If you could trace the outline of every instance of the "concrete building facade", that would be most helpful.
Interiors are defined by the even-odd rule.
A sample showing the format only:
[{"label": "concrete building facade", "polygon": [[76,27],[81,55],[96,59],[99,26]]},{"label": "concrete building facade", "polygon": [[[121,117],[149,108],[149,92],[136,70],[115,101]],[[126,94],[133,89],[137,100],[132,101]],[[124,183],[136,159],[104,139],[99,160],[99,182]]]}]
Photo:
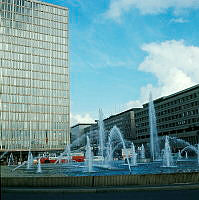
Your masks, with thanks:
[{"label": "concrete building facade", "polygon": [[104,122],[105,129],[106,131],[110,131],[113,127],[113,126],[117,126],[120,130],[123,135],[123,136],[126,140],[133,141],[136,137],[135,120],[134,113],[139,110],[141,109],[139,108],[133,108],[122,112],[115,115],[113,115],[105,119]]},{"label": "concrete building facade", "polygon": [[[180,138],[192,144],[198,144],[199,140],[199,84],[192,87],[173,94],[168,96],[162,97],[158,99],[154,100],[154,105],[156,113],[157,123],[157,130],[160,137],[167,135]],[[140,144],[144,144],[149,143],[150,132],[149,127],[148,103],[144,104],[142,109],[135,111],[136,136],[135,143]]]},{"label": "concrete building facade", "polygon": [[25,151],[29,149],[34,150],[43,150],[64,149],[64,146],[70,141],[69,124],[69,109],[70,105],[69,96],[69,76],[68,53],[68,9],[66,8],[34,0],[0,0],[0,107],[1,113],[0,118],[1,122],[0,133],[0,151]]},{"label": "concrete building facade", "polygon": [[71,133],[70,137],[71,145],[73,149],[77,149],[78,148],[86,145],[86,139],[85,130],[88,126],[89,128],[93,125],[91,123],[85,124],[87,123],[77,124],[71,127]]},{"label": "concrete building facade", "polygon": [[[191,144],[199,144],[199,84],[194,86],[173,94],[168,96],[163,97],[153,100],[156,114],[157,126],[157,130],[160,140],[167,135],[181,139],[185,140]],[[117,126],[120,130],[125,140],[132,142],[139,148],[143,143],[146,148],[146,154],[149,158],[150,136],[148,103],[145,103],[142,108],[135,108],[116,114],[104,119],[104,126],[106,138],[106,142],[109,133],[113,126]],[[99,129],[97,121],[96,119],[96,123],[83,128],[82,134],[89,135],[94,154],[97,155],[99,143],[98,139],[99,137]],[[176,145],[172,148],[179,148]],[[164,142],[161,144],[164,145]]]},{"label": "concrete building facade", "polygon": [[[117,114],[116,114],[104,119],[104,124],[105,136],[106,140],[107,140],[110,130],[114,127],[112,126],[117,126],[120,130],[125,140],[132,141],[136,138],[135,122],[134,113],[136,111],[140,109],[141,108],[133,108]],[[98,122],[96,119],[96,123],[84,128],[84,134],[89,135],[89,136],[91,143],[91,144],[95,150],[96,153],[99,143],[98,139],[99,137],[99,132]]]}]

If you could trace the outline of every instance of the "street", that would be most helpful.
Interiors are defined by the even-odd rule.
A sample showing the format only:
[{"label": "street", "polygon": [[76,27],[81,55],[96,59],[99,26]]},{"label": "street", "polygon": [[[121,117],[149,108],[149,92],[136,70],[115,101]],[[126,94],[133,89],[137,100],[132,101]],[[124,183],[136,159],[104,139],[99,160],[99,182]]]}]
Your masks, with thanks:
[{"label": "street", "polygon": [[135,200],[133,199],[142,200],[198,200],[199,198],[199,190],[173,190],[169,191],[162,190],[158,191],[143,191],[121,192],[107,192],[99,193],[101,192],[93,193],[67,193],[59,192],[61,193],[53,192],[46,192],[44,193],[40,192],[36,193],[18,192],[3,193],[1,199],[4,200],[41,200],[39,199],[48,200],[80,200],[122,200],[120,199],[129,200]]}]

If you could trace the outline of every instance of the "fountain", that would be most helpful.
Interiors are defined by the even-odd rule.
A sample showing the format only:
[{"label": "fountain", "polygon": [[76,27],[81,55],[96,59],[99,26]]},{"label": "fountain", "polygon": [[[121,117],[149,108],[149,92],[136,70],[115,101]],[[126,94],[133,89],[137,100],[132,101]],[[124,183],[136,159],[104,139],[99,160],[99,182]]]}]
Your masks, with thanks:
[{"label": "fountain", "polygon": [[64,150],[64,152],[60,153],[60,155],[58,157],[56,162],[55,163],[55,164],[60,163],[62,162],[62,158],[63,160],[65,155],[67,159],[67,163],[70,163],[71,159],[71,153],[70,146],[72,146],[68,144],[68,146],[67,144]]},{"label": "fountain", "polygon": [[26,163],[27,165],[27,161],[24,161],[24,162],[13,169],[12,171],[14,171],[19,168],[25,165]]},{"label": "fountain", "polygon": [[104,148],[105,136],[104,125],[103,118],[103,114],[102,109],[99,109],[99,119],[98,123],[99,131],[99,150],[98,155],[102,157],[103,159],[104,157]]},{"label": "fountain", "polygon": [[38,159],[37,168],[37,173],[42,173],[41,166],[40,158]]},{"label": "fountain", "polygon": [[86,157],[85,165],[87,168],[88,172],[92,172],[93,170],[93,160],[92,156],[93,158],[92,154],[90,142],[88,135],[87,137],[87,143],[86,148],[85,159]]},{"label": "fountain", "polygon": [[68,144],[65,149],[63,153],[64,154],[66,154],[67,158],[67,162],[69,163],[71,159],[71,154],[70,145]]},{"label": "fountain", "polygon": [[143,144],[142,144],[140,153],[141,155],[140,154],[141,158],[141,159],[145,159],[145,149]]},{"label": "fountain", "polygon": [[106,156],[104,160],[104,165],[108,167],[106,168],[111,168],[111,164],[113,160],[113,151],[110,137],[109,135],[108,139],[108,143],[106,149]]},{"label": "fountain", "polygon": [[31,169],[33,162],[33,157],[31,151],[29,150],[27,164],[27,169]]},{"label": "fountain", "polygon": [[126,146],[124,142],[124,140],[120,131],[116,126],[113,126],[113,127],[110,132],[109,137],[110,137],[110,141],[112,141],[117,138],[118,139],[122,142],[123,147],[127,161],[129,170],[131,174],[131,169],[130,165],[128,152],[126,148]]},{"label": "fountain", "polygon": [[86,142],[84,142],[87,135],[85,134],[82,135],[74,140],[70,145],[70,148],[73,148],[75,146],[79,146],[80,142],[84,143]]},{"label": "fountain", "polygon": [[168,136],[166,136],[165,141],[165,147],[163,151],[163,167],[174,167],[173,159],[171,149],[169,144],[169,140]]},{"label": "fountain", "polygon": [[8,151],[4,152],[0,157],[0,160],[9,152]]},{"label": "fountain", "polygon": [[14,165],[14,158],[12,153],[11,153],[8,160],[8,166],[13,165]]},{"label": "fountain", "polygon": [[185,158],[188,159],[188,154],[186,150],[185,153]]},{"label": "fountain", "polygon": [[[194,168],[195,166],[195,159],[194,164],[186,161],[191,159],[183,160],[186,162],[182,162],[181,155],[184,151],[191,150],[197,153],[197,169],[199,165],[199,144],[197,148],[185,141],[181,139],[176,138],[167,136],[165,138],[165,145],[162,151],[163,164],[160,162],[150,162],[150,158],[145,155],[145,148],[143,144],[139,147],[136,153],[134,143],[128,141],[124,141],[121,131],[115,126],[111,129],[108,135],[107,143],[105,143],[105,133],[103,119],[103,114],[101,108],[99,111],[99,119],[98,123],[99,129],[99,147],[98,156],[94,157],[92,153],[90,141],[88,133],[87,137],[83,135],[75,140],[72,144],[66,146],[63,152],[58,157],[58,162],[61,164],[59,165],[44,164],[42,168],[42,174],[46,173],[46,170],[50,174],[50,170],[56,174],[56,170],[60,174],[62,173],[68,176],[82,176],[88,172],[92,175],[94,173],[99,176],[105,174],[105,175],[124,174],[129,174],[129,172],[135,174],[157,173],[168,172],[182,172],[184,169],[184,165],[187,170],[199,170]],[[150,93],[149,113],[150,139],[151,161],[155,161],[160,159],[160,150],[158,136],[157,132],[155,111],[153,103],[151,94]],[[85,160],[83,157],[82,161],[71,162],[72,158],[71,149],[78,144],[80,140],[84,141],[85,137],[87,142],[85,146],[80,148],[77,153],[83,154],[83,151],[86,150],[85,155]],[[178,168],[175,168],[174,161],[177,161],[177,157],[172,157],[171,147],[171,145],[180,144],[180,148],[185,148],[180,152],[178,152]],[[27,162],[27,169],[30,169],[33,163],[33,158],[30,149],[28,155],[28,160],[15,168],[14,168],[13,172],[17,169],[21,167],[21,171],[25,168],[21,166],[24,166]],[[39,158],[37,166],[37,173],[41,173],[41,164]],[[63,164],[63,160],[67,160],[67,162]],[[133,172],[131,172],[131,166],[133,166]],[[178,146],[172,146],[172,147],[176,148]],[[86,170],[82,170],[82,168],[86,168]],[[76,152],[73,152],[73,156]],[[147,165],[143,165],[144,162]],[[30,171],[27,173],[31,173],[31,169]],[[165,168],[160,168],[163,166]],[[46,166],[48,170],[45,169]]]},{"label": "fountain", "polygon": [[[163,151],[162,149],[163,155],[162,153],[163,162],[145,162],[148,164],[144,165],[140,161],[145,158],[147,160],[144,149],[144,145],[140,146],[139,149],[140,154],[139,158],[139,162],[137,162],[137,153],[134,144],[124,140],[120,131],[115,125],[110,131],[107,143],[104,148],[104,154],[105,158],[103,163],[96,161],[93,158],[90,141],[87,135],[87,143],[85,149],[86,150],[85,155],[86,158],[84,162],[77,162],[73,163],[71,162],[63,163],[62,161],[60,165],[44,164],[40,165],[39,160],[37,165],[31,167],[37,170],[30,170],[28,174],[32,173],[33,177],[36,171],[36,174],[41,173],[40,168],[42,166],[42,174],[54,175],[56,174],[66,176],[84,176],[86,172],[88,176],[93,175],[99,176],[104,175],[114,175],[123,174],[128,175],[130,170],[130,174],[147,174],[152,173],[154,174],[167,172],[165,173],[191,172],[190,171],[196,172],[199,171],[199,146],[196,147],[192,145],[185,147],[181,152],[191,150],[197,153],[197,159],[178,160],[178,168],[173,164],[177,161],[177,157],[172,157],[171,147],[170,140],[173,141],[169,136],[165,136],[165,145]],[[27,168],[23,167],[26,163],[30,166],[32,162],[31,161],[32,154],[29,150],[29,160],[16,167],[12,171],[15,175],[15,170],[19,168],[21,171]],[[70,145],[65,148],[65,149],[61,156],[68,155]],[[120,154],[121,150],[123,150],[122,158]],[[127,151],[126,147],[131,148]],[[131,167],[133,167],[133,171],[131,171]],[[177,154],[180,155],[180,152]],[[126,158],[124,161],[124,157]]]},{"label": "fountain", "polygon": [[179,149],[178,153],[178,157],[177,160],[181,160],[182,158],[181,151]]},{"label": "fountain", "polygon": [[133,142],[132,141],[131,150],[131,166],[137,166],[137,153],[135,151],[135,147]]},{"label": "fountain", "polygon": [[158,137],[156,121],[156,115],[154,106],[152,97],[152,93],[150,93],[149,98],[149,117],[150,133],[150,147],[151,157],[152,161],[159,160],[160,158],[160,150]]}]

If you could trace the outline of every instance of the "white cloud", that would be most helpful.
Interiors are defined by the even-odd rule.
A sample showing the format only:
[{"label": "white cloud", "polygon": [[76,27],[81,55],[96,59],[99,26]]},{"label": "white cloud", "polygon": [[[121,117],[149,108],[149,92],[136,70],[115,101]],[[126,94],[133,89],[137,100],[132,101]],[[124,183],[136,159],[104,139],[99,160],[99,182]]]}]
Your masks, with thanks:
[{"label": "white cloud", "polygon": [[181,13],[180,11],[187,8],[198,9],[199,7],[199,1],[197,0],[111,0],[111,2],[109,8],[105,14],[106,18],[111,18],[116,20],[120,20],[121,15],[126,12],[128,12],[132,9],[135,8],[139,10],[141,14],[145,15],[146,14],[156,14],[163,13],[167,11],[167,9],[172,8],[174,9],[174,13],[177,14]]},{"label": "white cloud", "polygon": [[74,125],[80,123],[93,123],[96,121],[90,116],[91,115],[87,113],[82,115],[78,114],[73,114],[71,113],[70,119],[71,125]]},{"label": "white cloud", "polygon": [[193,46],[186,46],[183,41],[179,41],[171,40],[173,41],[168,41],[160,43],[152,43],[143,45],[142,49],[148,53],[143,62],[139,66],[139,70],[148,73],[152,73],[156,77],[158,82],[157,86],[153,86],[151,83],[141,88],[140,95],[140,99],[133,101],[127,103],[127,106],[131,107],[135,105],[137,106],[149,101],[148,100],[149,92],[152,91],[154,99],[156,98],[169,95],[192,86],[199,82],[199,47]]},{"label": "white cloud", "polygon": [[170,23],[186,23],[190,21],[182,18],[172,18],[170,21]]}]

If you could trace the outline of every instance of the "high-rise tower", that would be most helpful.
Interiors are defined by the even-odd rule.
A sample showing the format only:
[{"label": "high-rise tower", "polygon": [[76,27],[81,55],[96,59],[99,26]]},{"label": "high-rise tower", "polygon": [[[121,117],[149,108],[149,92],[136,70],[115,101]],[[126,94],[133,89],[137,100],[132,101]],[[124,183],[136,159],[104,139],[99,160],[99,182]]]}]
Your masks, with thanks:
[{"label": "high-rise tower", "polygon": [[33,150],[42,149],[48,150],[57,149],[63,149],[66,144],[69,143],[69,76],[68,53],[68,9],[66,8],[34,0],[0,0],[0,112],[0,150],[26,150],[30,148]]}]

